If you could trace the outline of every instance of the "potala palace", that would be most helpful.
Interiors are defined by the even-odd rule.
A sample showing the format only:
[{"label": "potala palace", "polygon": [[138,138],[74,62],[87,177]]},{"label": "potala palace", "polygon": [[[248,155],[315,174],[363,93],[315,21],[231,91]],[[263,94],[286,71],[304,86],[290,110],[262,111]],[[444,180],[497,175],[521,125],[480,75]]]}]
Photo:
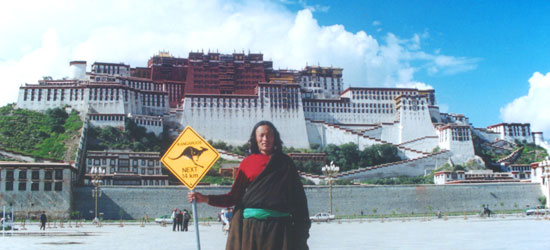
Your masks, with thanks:
[{"label": "potala palace", "polygon": [[[271,120],[281,133],[285,147],[307,148],[314,144],[320,145],[354,143],[361,149],[367,146],[384,143],[396,145],[405,161],[398,164],[422,164],[422,171],[434,168],[451,160],[455,163],[480,162],[480,158],[475,156],[472,138],[473,134],[490,143],[517,140],[544,144],[542,133],[530,131],[530,124],[502,123],[484,128],[475,128],[463,114],[440,113],[434,89],[352,87],[345,89],[341,68],[314,66],[307,66],[301,70],[281,70],[273,68],[273,62],[264,60],[262,54],[248,53],[223,54],[211,52],[190,52],[187,58],[176,58],[164,51],[148,60],[147,67],[132,67],[122,63],[93,62],[89,72],[86,61],[70,61],[70,76],[59,80],[45,78],[36,84],[26,84],[20,87],[17,108],[41,111],[52,108],[61,107],[77,110],[91,125],[123,127],[126,119],[131,119],[151,132],[159,134],[165,130],[175,135],[188,124],[208,139],[240,145],[246,142],[254,124],[261,120]],[[347,174],[358,178],[362,171]]]}]

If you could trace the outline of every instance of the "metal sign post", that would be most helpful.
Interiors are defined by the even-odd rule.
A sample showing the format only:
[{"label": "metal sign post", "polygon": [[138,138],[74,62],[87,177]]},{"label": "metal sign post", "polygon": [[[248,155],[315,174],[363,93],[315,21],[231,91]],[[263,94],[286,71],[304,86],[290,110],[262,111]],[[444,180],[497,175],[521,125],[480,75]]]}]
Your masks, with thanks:
[{"label": "metal sign post", "polygon": [[198,221],[198,217],[196,205],[196,199],[194,199],[192,203],[192,209],[194,220],[194,228],[195,226],[196,235],[197,249],[200,250],[200,239],[199,232]]},{"label": "metal sign post", "polygon": [[[169,148],[161,159],[161,161],[169,171],[170,170],[191,192],[195,187],[206,174],[213,164],[216,162],[220,155],[208,142],[189,126],[187,126]],[[197,249],[200,250],[200,241],[198,225],[198,213],[196,207],[196,200],[193,200],[192,205],[192,209],[197,242]]]}]

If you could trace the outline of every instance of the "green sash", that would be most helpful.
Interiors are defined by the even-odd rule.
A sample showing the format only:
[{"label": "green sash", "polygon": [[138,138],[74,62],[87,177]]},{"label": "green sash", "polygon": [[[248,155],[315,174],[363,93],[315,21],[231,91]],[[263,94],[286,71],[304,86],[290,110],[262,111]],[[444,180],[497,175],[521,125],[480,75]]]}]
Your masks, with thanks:
[{"label": "green sash", "polygon": [[264,220],[270,217],[275,218],[284,217],[288,217],[291,215],[288,213],[272,210],[257,208],[245,208],[243,212],[243,217],[247,219],[250,218],[254,218],[262,220]]}]

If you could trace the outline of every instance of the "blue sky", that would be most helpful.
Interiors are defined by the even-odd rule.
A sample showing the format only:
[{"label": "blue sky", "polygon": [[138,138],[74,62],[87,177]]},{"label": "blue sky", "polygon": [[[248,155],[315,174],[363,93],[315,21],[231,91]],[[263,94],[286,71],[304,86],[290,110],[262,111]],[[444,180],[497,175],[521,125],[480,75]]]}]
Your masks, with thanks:
[{"label": "blue sky", "polygon": [[266,59],[273,59],[275,67],[301,69],[307,64],[344,67],[344,80],[347,86],[378,86],[433,87],[442,112],[465,114],[476,127],[484,127],[501,122],[531,122],[534,131],[542,131],[550,138],[550,114],[546,100],[550,94],[550,51],[549,44],[550,1],[343,1],[237,1],[225,0],[105,1],[78,1],[60,0],[48,2],[23,0],[6,3],[0,20],[0,73],[4,78],[0,99],[0,106],[16,101],[18,87],[25,82],[34,83],[43,76],[48,75],[58,78],[68,75],[68,61],[76,60],[118,62],[145,67],[147,59],[160,50],[167,50],[176,56],[185,56],[191,51],[215,49],[224,54],[239,50],[264,53]]},{"label": "blue sky", "polygon": [[[442,104],[449,106],[449,112],[462,113],[468,116],[475,126],[482,127],[502,122],[500,109],[517,98],[529,94],[529,81],[534,72],[550,73],[550,17],[550,1],[435,1],[393,0],[391,1],[341,1],[336,4],[332,1],[308,1],[308,5],[322,9],[314,14],[320,25],[342,24],[351,32],[365,31],[378,40],[383,40],[388,32],[404,38],[410,37],[416,34],[427,34],[421,41],[422,50],[468,58],[475,61],[475,69],[449,74],[430,74],[425,71],[420,71],[414,76],[415,80],[429,84],[435,88],[438,101]],[[296,12],[302,6],[289,4]]]}]

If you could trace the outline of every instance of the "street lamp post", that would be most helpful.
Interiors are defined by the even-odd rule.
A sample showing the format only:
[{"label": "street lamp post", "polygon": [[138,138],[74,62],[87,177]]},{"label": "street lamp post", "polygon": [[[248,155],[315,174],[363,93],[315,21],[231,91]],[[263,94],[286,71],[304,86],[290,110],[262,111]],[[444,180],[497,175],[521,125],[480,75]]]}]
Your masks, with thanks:
[{"label": "street lamp post", "polygon": [[101,180],[105,174],[105,170],[102,168],[97,166],[92,168],[90,172],[91,176],[91,181],[94,186],[94,190],[92,190],[92,197],[94,197],[95,201],[95,216],[94,221],[98,223],[99,223],[98,212],[98,199],[101,195],[99,188],[101,184],[102,180]]},{"label": "street lamp post", "polygon": [[331,165],[324,165],[326,166],[322,167],[322,171],[327,178],[329,183],[329,198],[330,208],[329,213],[332,214],[333,214],[332,197],[332,183],[334,176],[338,173],[339,169],[339,167],[335,166],[332,160],[330,164]]}]

